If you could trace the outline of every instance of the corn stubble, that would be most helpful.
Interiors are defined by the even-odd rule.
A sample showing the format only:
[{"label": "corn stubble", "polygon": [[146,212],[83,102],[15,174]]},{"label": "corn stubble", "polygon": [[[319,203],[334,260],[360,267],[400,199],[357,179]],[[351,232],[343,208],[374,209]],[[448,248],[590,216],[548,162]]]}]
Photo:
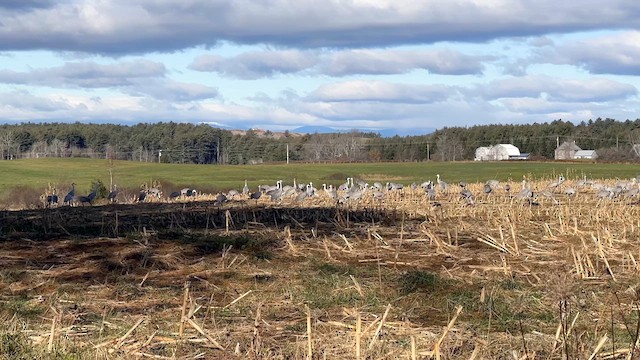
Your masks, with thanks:
[{"label": "corn stubble", "polygon": [[[223,227],[199,229],[179,228],[188,240],[166,239],[151,231],[111,238],[6,241],[0,244],[0,320],[7,325],[0,330],[0,354],[5,357],[53,359],[66,353],[84,359],[150,358],[161,359],[213,358],[296,359],[378,358],[385,359],[637,359],[640,328],[638,274],[640,268],[640,209],[635,198],[601,199],[588,187],[569,197],[557,189],[553,198],[539,198],[534,205],[498,189],[487,195],[482,192],[484,184],[469,184],[467,188],[475,195],[473,205],[460,197],[456,188],[430,202],[422,190],[403,189],[380,200],[367,195],[357,202],[341,205],[341,216],[319,219],[315,223],[295,221],[270,226],[256,222],[240,225],[230,221]],[[287,200],[274,204],[263,198],[250,210],[258,212],[270,207],[336,207],[331,200],[318,196],[300,204]],[[348,213],[363,208],[393,213],[394,222],[353,221]],[[245,241],[230,241],[202,252],[212,235]],[[548,181],[530,184],[543,190]]]}]

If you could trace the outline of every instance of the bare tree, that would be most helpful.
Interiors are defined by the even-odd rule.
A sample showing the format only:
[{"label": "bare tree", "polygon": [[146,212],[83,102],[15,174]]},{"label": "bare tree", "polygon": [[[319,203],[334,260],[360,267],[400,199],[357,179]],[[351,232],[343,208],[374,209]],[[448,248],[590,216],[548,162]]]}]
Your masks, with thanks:
[{"label": "bare tree", "polygon": [[450,161],[463,160],[464,148],[462,141],[457,136],[449,134],[445,134],[438,137],[435,142],[437,150],[435,155],[437,159],[439,156],[441,161]]},{"label": "bare tree", "polygon": [[309,138],[305,145],[305,152],[308,158],[313,161],[320,161],[323,157],[326,151],[325,148],[327,145],[322,136],[318,134],[312,134]]},{"label": "bare tree", "polygon": [[633,152],[636,157],[640,158],[640,129],[633,129],[629,134],[629,142],[631,146],[631,148]]},{"label": "bare tree", "polygon": [[0,134],[0,153],[1,159],[10,159],[14,150],[15,152],[15,141],[13,131],[8,130]]}]

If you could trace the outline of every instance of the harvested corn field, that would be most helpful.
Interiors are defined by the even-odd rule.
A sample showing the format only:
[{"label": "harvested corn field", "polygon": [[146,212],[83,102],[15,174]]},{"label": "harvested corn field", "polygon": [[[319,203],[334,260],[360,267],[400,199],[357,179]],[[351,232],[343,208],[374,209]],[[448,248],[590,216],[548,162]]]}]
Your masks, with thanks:
[{"label": "harvested corn field", "polygon": [[587,184],[569,181],[550,189],[548,182],[525,184],[526,195],[519,186],[507,191],[503,185],[467,184],[432,193],[419,187],[382,191],[383,197],[371,191],[338,203],[321,192],[297,202],[295,198],[236,199],[223,204],[205,201],[55,208],[1,213],[0,244],[0,321],[7,326],[1,331],[0,354],[6,358],[155,359],[239,358],[272,359],[296,358],[409,359],[637,359],[639,331],[640,210],[633,188],[617,190],[615,181]]}]

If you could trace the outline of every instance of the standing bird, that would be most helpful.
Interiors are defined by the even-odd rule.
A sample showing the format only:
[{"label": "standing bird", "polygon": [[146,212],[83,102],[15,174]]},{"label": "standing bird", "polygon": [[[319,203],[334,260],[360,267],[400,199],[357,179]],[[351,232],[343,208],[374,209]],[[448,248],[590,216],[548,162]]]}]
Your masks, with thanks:
[{"label": "standing bird", "polygon": [[64,200],[63,203],[70,205],[73,200],[74,200],[75,194],[75,183],[72,183],[71,186],[72,186],[71,190],[67,193],[63,200]]},{"label": "standing bird", "polygon": [[437,179],[437,183],[441,190],[445,192],[447,191],[448,185],[448,184],[440,179],[440,175],[438,174],[436,175]]},{"label": "standing bird", "polygon": [[137,198],[137,202],[144,202],[146,198],[147,192],[148,191],[142,190],[141,190]]},{"label": "standing bird", "polygon": [[350,187],[350,179],[352,178],[347,178],[345,183],[342,184],[338,186],[338,190],[341,191],[345,191],[349,189]]},{"label": "standing bird", "polygon": [[281,187],[277,187],[276,189],[273,189],[267,192],[266,191],[266,195],[270,196],[272,202],[273,201],[280,201],[282,200],[283,190]]},{"label": "standing bird", "polygon": [[488,183],[484,185],[483,192],[488,195],[493,191],[493,189]]},{"label": "standing bird", "polygon": [[557,188],[564,183],[565,179],[563,175],[561,174],[558,178],[558,180],[550,183],[548,186],[548,188],[552,190],[552,191]]},{"label": "standing bird", "polygon": [[97,195],[97,185],[95,189],[86,196],[90,203],[92,206],[92,204],[95,199]]},{"label": "standing bird", "polygon": [[434,187],[429,187],[425,189],[425,192],[429,201],[435,201],[436,199],[436,191]]},{"label": "standing bird", "polygon": [[119,191],[117,189],[117,185],[114,185],[113,190],[108,194],[107,198],[110,203],[116,202]]},{"label": "standing bird", "polygon": [[258,202],[258,201],[262,195],[262,193],[259,188],[258,191],[255,192],[250,194],[250,199],[252,199],[256,200],[256,206]]},{"label": "standing bird", "polygon": [[58,195],[54,193],[52,194],[47,196],[46,199],[46,206],[49,207],[54,206],[52,205],[57,205],[59,200],[58,197]]},{"label": "standing bird", "polygon": [[517,199],[525,199],[533,197],[533,192],[529,186],[527,184],[526,180],[523,180],[522,183],[522,189],[516,196]]},{"label": "standing bird", "polygon": [[250,187],[249,189],[247,181],[245,178],[244,188],[243,186],[242,193],[244,195],[248,195],[250,192]]}]

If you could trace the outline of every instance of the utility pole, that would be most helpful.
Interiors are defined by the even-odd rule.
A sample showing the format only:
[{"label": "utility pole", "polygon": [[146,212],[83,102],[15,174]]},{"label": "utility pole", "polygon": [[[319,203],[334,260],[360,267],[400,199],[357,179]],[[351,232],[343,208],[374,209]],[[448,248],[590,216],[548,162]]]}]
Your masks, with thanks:
[{"label": "utility pole", "polygon": [[618,153],[619,149],[619,137],[620,136],[616,135],[616,150]]},{"label": "utility pole", "polygon": [[286,147],[286,164],[289,164],[289,145],[287,142]]},{"label": "utility pole", "polygon": [[430,159],[430,144],[431,143],[427,142],[427,161],[431,160]]},{"label": "utility pole", "polygon": [[161,163],[162,150],[159,150],[158,159],[158,163]]},{"label": "utility pole", "polygon": [[560,145],[559,142],[559,136],[557,136],[556,139],[557,147],[556,145],[557,149]]}]

